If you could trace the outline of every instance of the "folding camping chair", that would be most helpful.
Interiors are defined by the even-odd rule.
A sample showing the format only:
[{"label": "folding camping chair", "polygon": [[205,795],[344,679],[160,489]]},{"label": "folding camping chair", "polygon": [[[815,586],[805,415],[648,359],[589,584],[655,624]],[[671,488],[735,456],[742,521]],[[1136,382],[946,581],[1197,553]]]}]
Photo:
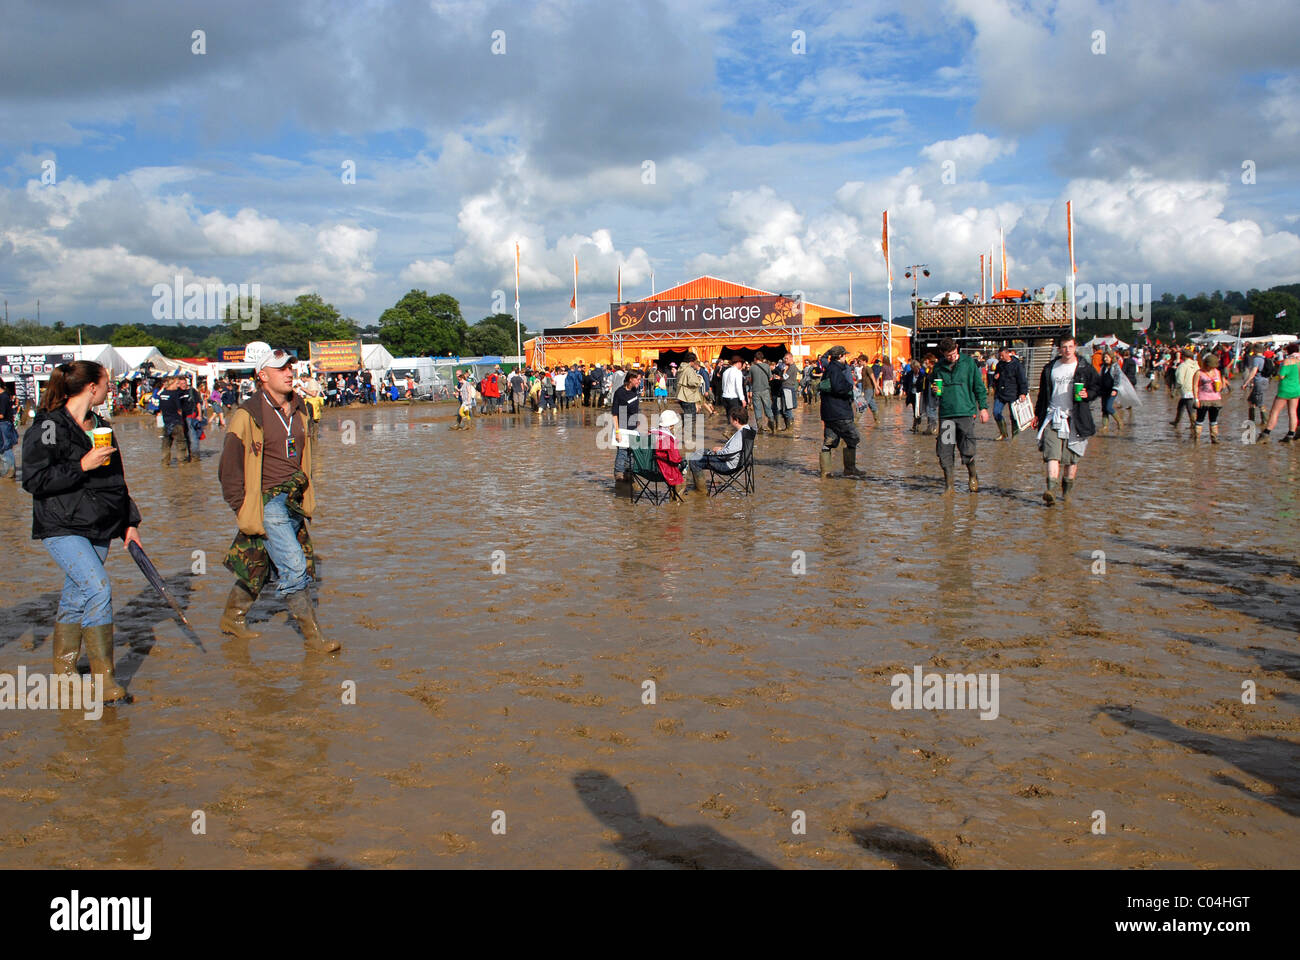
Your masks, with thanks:
[{"label": "folding camping chair", "polygon": [[737,465],[730,469],[709,468],[707,496],[719,495],[739,483],[739,488],[736,492],[751,495],[755,492],[754,465],[754,442],[756,434],[755,430],[745,427],[742,431],[742,447]]},{"label": "folding camping chair", "polygon": [[631,445],[628,452],[631,465],[631,473],[633,485],[632,500],[634,504],[647,497],[656,505],[664,503],[671,495],[666,481],[659,470],[655,458],[655,451],[650,437],[635,432],[631,437]]}]

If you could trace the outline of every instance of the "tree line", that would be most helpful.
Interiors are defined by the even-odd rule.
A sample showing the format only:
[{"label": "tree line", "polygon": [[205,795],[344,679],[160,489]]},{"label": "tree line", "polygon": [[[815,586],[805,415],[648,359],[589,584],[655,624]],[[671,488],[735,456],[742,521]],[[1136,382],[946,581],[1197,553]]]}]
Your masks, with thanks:
[{"label": "tree line", "polygon": [[[257,327],[246,331],[233,303],[227,310],[227,318],[219,324],[150,323],[66,325],[63,321],[41,325],[27,318],[0,324],[0,346],[35,346],[53,343],[76,343],[79,330],[82,343],[109,343],[115,346],[156,346],[166,357],[215,357],[221,347],[240,346],[255,339],[295,351],[306,359],[309,341],[344,340],[375,337],[395,356],[449,356],[514,355],[516,351],[515,319],[512,314],[491,314],[471,326],[463,319],[459,302],[453,296],[413,289],[380,315],[377,323],[363,327],[316,294],[299,295],[293,302],[263,302],[258,305]],[[524,329],[523,339],[534,335]]]}]

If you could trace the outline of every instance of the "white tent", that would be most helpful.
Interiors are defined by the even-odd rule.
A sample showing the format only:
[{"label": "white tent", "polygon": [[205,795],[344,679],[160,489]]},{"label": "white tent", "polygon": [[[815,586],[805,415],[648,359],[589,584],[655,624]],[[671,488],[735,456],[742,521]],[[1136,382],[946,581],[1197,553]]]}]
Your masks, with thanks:
[{"label": "white tent", "polygon": [[155,372],[174,371],[182,368],[181,364],[166,357],[154,346],[115,347],[117,353],[129,364],[131,370],[137,369],[146,362],[151,363]]},{"label": "white tent", "polygon": [[112,378],[124,376],[131,368],[110,344],[62,344],[31,346],[0,346],[0,379],[16,382],[18,399],[25,404],[35,403],[53,368],[63,362],[80,359],[98,362],[107,368]]},{"label": "white tent", "polygon": [[1124,342],[1117,337],[1112,335],[1094,337],[1080,348],[1082,353],[1089,354],[1099,348],[1126,349],[1131,345]]},{"label": "white tent", "polygon": [[364,367],[376,376],[382,376],[392,366],[394,358],[391,354],[381,343],[362,343],[362,356]]},{"label": "white tent", "polygon": [[1241,341],[1248,344],[1264,344],[1275,343],[1282,344],[1294,342],[1298,339],[1296,335],[1290,334],[1275,334],[1271,335],[1245,338]]}]

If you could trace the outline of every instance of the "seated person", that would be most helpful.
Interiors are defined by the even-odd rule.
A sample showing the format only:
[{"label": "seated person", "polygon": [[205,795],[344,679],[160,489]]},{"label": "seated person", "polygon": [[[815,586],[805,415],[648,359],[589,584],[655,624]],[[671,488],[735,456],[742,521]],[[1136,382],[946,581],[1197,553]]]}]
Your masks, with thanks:
[{"label": "seated person", "polygon": [[705,491],[705,482],[704,471],[732,472],[738,467],[742,450],[745,430],[751,429],[748,425],[748,412],[744,407],[729,410],[729,422],[735,431],[723,446],[701,453],[690,459],[688,464],[697,491]]},{"label": "seated person", "polygon": [[650,447],[654,450],[654,463],[668,486],[672,500],[679,503],[683,500],[682,489],[685,483],[681,468],[683,460],[679,443],[672,431],[673,427],[680,424],[680,418],[675,411],[668,410],[660,415],[658,426],[649,432]]}]

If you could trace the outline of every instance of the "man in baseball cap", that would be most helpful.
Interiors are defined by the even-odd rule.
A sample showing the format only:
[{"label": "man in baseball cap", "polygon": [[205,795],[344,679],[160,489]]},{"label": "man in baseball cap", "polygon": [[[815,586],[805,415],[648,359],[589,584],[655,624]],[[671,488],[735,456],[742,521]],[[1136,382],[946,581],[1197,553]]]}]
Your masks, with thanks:
[{"label": "man in baseball cap", "polygon": [[307,442],[310,416],[300,396],[294,392],[290,353],[258,343],[247,347],[245,358],[254,368],[259,388],[230,418],[218,471],[223,497],[237,516],[238,532],[224,563],[237,577],[220,620],[220,631],[243,641],[261,636],[248,628],[246,616],[260,591],[270,580],[272,566],[278,575],[277,592],[300,627],[307,647],[326,654],[340,650],[340,644],[323,636],[316,620],[309,588],[315,573],[314,552],[307,525],[315,509],[315,492],[312,480],[311,445]]}]

